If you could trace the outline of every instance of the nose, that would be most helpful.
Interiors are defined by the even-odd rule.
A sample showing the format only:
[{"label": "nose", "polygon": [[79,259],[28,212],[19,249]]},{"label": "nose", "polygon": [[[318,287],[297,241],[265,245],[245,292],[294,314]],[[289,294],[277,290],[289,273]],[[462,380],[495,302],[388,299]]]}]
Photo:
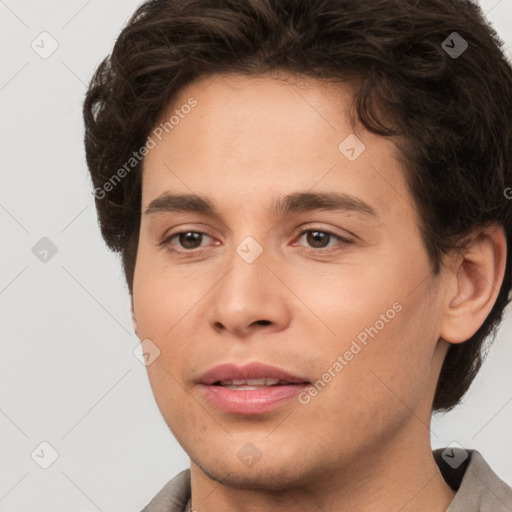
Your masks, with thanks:
[{"label": "nose", "polygon": [[230,260],[230,268],[211,293],[211,307],[209,311],[209,323],[218,332],[226,331],[242,338],[250,335],[255,332],[276,332],[286,328],[290,322],[290,298],[286,296],[286,287],[275,276],[277,268],[269,269],[262,254],[255,262],[247,263],[236,252]]}]

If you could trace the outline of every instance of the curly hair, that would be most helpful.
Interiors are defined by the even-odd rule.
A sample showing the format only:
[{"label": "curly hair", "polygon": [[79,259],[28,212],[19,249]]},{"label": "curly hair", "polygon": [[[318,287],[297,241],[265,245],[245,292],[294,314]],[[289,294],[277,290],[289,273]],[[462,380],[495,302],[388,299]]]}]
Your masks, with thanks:
[{"label": "curly hair", "polygon": [[[120,34],[110,56],[106,57],[93,75],[84,103],[86,160],[95,190],[96,205],[102,236],[111,250],[121,253],[124,272],[131,296],[140,225],[142,157],[126,171],[126,163],[142,146],[179,91],[198,78],[221,73],[252,75],[279,72],[331,81],[358,80],[352,103],[359,119],[368,131],[395,140],[406,170],[407,184],[419,214],[421,234],[434,274],[439,273],[445,254],[460,248],[473,228],[496,222],[503,225],[509,247],[512,234],[511,203],[504,192],[512,183],[512,68],[504,53],[502,42],[476,3],[469,0],[215,0],[148,0],[139,7]],[[486,340],[494,335],[510,296],[512,255],[508,252],[504,279],[493,309],[477,332],[464,343],[451,345],[441,371],[433,403],[433,410],[449,410],[461,400],[482,364]],[[468,46],[460,55],[449,52],[456,42]],[[125,170],[116,186],[110,185],[114,172]]]}]

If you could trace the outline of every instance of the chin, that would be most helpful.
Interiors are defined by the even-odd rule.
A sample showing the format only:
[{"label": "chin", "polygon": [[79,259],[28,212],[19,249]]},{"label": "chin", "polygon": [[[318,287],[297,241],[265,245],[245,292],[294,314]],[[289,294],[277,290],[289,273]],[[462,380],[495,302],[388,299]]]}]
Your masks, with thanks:
[{"label": "chin", "polygon": [[301,487],[311,482],[314,472],[314,465],[296,454],[293,460],[285,460],[279,454],[279,450],[275,451],[276,459],[264,461],[264,456],[251,467],[246,466],[236,458],[230,462],[226,459],[232,455],[224,453],[224,459],[207,460],[203,457],[190,457],[196,466],[213,481],[235,488],[243,490],[258,490],[279,491],[285,488],[289,489]]},{"label": "chin", "polygon": [[260,469],[252,468],[229,467],[211,464],[206,465],[202,462],[194,462],[210,479],[223,485],[242,490],[256,490],[279,491],[285,488],[300,486],[299,480],[303,479],[304,475],[295,475],[291,474],[289,469],[262,467]]}]

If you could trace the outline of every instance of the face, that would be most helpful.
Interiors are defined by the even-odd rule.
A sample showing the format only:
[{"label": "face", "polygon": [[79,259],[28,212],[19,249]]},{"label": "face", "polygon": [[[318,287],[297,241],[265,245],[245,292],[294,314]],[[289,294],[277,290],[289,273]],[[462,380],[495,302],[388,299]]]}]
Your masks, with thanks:
[{"label": "face", "polygon": [[[434,277],[420,236],[418,221],[394,144],[350,122],[352,96],[348,89],[307,79],[300,82],[266,77],[219,76],[200,80],[181,91],[162,121],[176,117],[158,137],[144,160],[141,227],[133,289],[133,304],[139,338],[161,353],[147,368],[155,398],[166,422],[195,465],[217,481],[255,488],[311,481],[392,445],[394,440],[428,431],[418,418],[428,421],[439,361],[439,282]],[[280,378],[278,385],[228,382],[266,376]],[[221,364],[232,364],[237,372],[206,373]],[[274,366],[255,372],[251,362]]]}]

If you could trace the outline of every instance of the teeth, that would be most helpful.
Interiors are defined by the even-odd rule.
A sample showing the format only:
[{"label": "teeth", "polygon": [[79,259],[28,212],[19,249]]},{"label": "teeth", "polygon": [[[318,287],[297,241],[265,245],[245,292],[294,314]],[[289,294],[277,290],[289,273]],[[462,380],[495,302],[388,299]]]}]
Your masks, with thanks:
[{"label": "teeth", "polygon": [[227,385],[225,386],[221,386],[228,389],[241,390],[257,390],[267,386],[247,386],[249,385],[233,386]]},{"label": "teeth", "polygon": [[257,379],[238,379],[223,381],[221,381],[219,385],[236,389],[243,386],[243,389],[252,389],[252,387],[272,386],[277,384],[281,381],[279,379],[267,378],[261,378]]}]

